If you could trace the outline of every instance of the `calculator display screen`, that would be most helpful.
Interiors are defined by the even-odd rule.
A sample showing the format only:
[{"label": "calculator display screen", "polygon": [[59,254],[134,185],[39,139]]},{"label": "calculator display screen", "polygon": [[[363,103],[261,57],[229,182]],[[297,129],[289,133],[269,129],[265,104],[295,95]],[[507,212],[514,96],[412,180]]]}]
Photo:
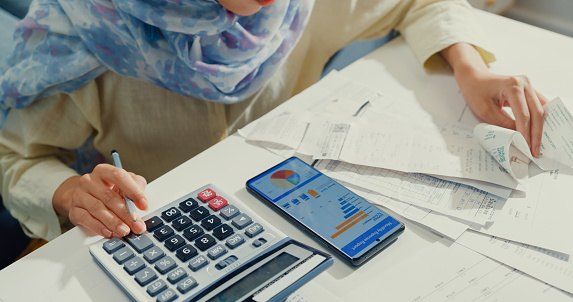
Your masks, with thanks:
[{"label": "calculator display screen", "polygon": [[208,302],[219,302],[236,301],[251,291],[270,279],[300,259],[285,252],[284,252],[262,265],[239,280],[218,294],[207,301]]},{"label": "calculator display screen", "polygon": [[249,181],[249,186],[256,191],[266,199],[333,245],[350,257],[357,258],[368,252],[369,248],[388,237],[401,228],[402,224],[389,215],[356,194],[296,157],[293,157],[254,178]]}]

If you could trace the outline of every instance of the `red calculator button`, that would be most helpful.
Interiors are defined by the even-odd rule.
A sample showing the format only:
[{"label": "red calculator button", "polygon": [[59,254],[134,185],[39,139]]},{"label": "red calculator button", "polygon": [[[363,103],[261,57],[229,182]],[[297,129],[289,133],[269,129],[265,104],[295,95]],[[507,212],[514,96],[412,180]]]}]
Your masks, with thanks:
[{"label": "red calculator button", "polygon": [[198,200],[199,198],[202,202],[206,202],[212,199],[217,196],[216,192],[209,188],[198,193]]},{"label": "red calculator button", "polygon": [[219,196],[209,201],[209,207],[210,207],[215,211],[217,211],[223,208],[228,205],[228,204],[227,200],[220,196]]}]

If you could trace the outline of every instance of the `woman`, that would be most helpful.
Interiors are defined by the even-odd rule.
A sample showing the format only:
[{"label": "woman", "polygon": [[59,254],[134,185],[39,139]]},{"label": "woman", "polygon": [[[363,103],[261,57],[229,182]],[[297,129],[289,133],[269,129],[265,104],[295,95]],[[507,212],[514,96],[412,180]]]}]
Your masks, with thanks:
[{"label": "woman", "polygon": [[[19,41],[8,67],[0,79],[1,99],[5,113],[0,136],[0,164],[2,168],[2,194],[7,206],[31,236],[53,239],[68,227],[67,222],[83,226],[104,237],[124,236],[130,232],[141,233],[146,229],[141,219],[131,220],[119,192],[123,192],[142,210],[149,206],[144,194],[146,183],[200,152],[315,82],[328,59],[341,48],[353,41],[383,36],[394,28],[401,32],[422,64],[429,69],[450,64],[468,105],[477,116],[487,122],[516,129],[524,135],[536,157],[539,153],[545,98],[536,92],[525,77],[501,76],[490,73],[486,67],[495,57],[485,49],[485,42],[473,17],[471,8],[465,1],[386,1],[316,0],[234,0],[37,0],[15,33]],[[81,146],[91,136],[96,149],[110,162],[110,150],[118,150],[130,172],[105,164],[97,165],[92,172],[80,175],[67,166],[73,161],[72,150]],[[512,106],[515,121],[502,110],[501,106]]]}]

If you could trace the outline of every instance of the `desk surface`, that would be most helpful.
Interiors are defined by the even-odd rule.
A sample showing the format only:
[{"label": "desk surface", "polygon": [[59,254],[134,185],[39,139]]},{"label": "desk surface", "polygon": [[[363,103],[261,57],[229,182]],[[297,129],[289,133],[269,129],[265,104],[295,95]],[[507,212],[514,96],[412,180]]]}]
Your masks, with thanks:
[{"label": "desk surface", "polygon": [[[92,260],[87,247],[100,238],[88,235],[82,228],[75,228],[0,272],[0,301],[29,301],[35,298],[46,300],[71,300],[116,301],[129,299],[123,293]],[[318,244],[247,193],[243,186],[246,180],[282,160],[279,156],[268,151],[248,144],[240,137],[235,135],[228,138],[149,184],[147,191],[152,210],[206,183],[213,183],[227,192],[236,196],[255,211],[293,238],[314,246]],[[498,61],[490,67],[494,72],[502,74],[527,74],[536,88],[548,97],[561,96],[571,109],[573,102],[573,39],[490,14],[478,12],[478,16],[490,38]],[[469,123],[476,123],[475,119],[469,110],[464,110],[465,104],[451,84],[454,80],[452,74],[429,74],[423,70],[402,38],[398,38],[343,70],[343,74],[392,95],[400,95],[408,91],[413,92],[421,105],[430,113],[442,116],[448,112],[463,112],[459,119]],[[387,288],[397,288],[409,283],[408,274],[389,276],[384,272],[406,271],[410,273],[416,269],[409,259],[435,246],[442,238],[415,224],[406,222],[406,231],[396,243],[359,268],[352,268],[338,260],[333,267],[305,287],[317,292],[326,290],[342,300],[364,300],[379,297],[384,289],[373,285],[382,284]],[[425,106],[427,98],[444,98],[440,106]],[[282,106],[297,106],[292,102],[287,102]]]}]

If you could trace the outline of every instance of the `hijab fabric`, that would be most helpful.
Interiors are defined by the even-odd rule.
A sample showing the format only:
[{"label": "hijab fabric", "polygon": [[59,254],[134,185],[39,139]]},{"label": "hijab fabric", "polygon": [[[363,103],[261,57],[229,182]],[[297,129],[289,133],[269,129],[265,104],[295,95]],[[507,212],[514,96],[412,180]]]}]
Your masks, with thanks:
[{"label": "hijab fabric", "polygon": [[240,16],[226,10],[214,0],[35,0],[25,18],[19,22],[14,35],[15,49],[0,74],[0,126],[4,124],[6,114],[12,108],[21,108],[32,104],[35,100],[61,92],[70,93],[108,70],[147,82],[186,96],[223,103],[235,103],[252,95],[262,87],[284,61],[299,39],[308,21],[315,0],[278,0],[251,16]]}]

